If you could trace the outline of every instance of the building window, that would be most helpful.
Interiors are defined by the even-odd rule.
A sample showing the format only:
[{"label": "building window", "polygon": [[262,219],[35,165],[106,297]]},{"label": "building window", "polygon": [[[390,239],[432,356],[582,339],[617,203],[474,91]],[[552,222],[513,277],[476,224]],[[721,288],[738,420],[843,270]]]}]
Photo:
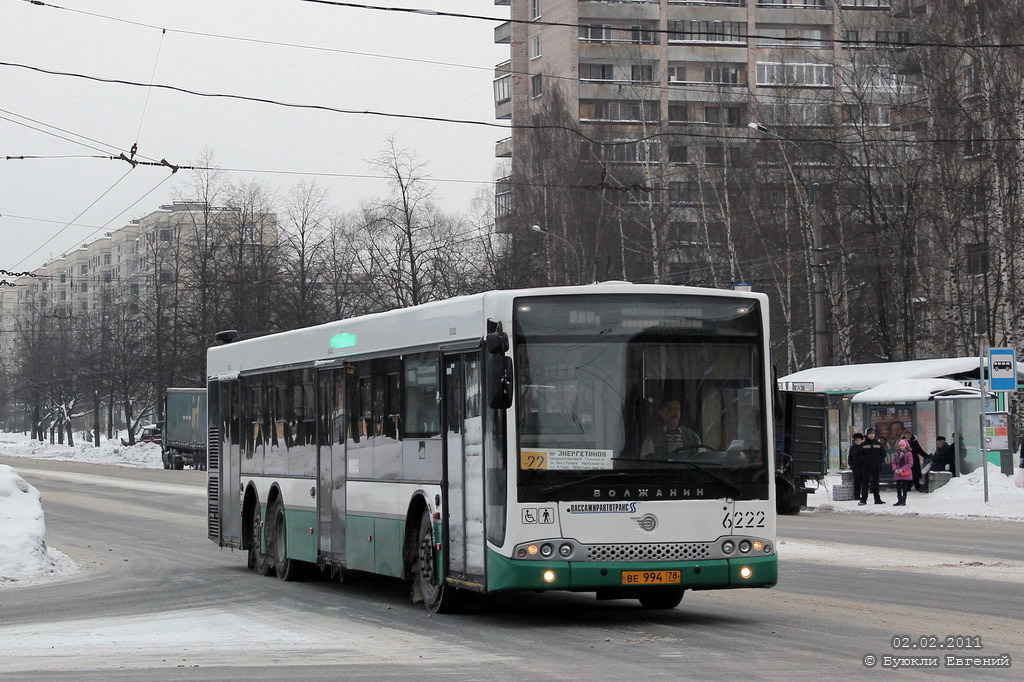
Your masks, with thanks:
[{"label": "building window", "polygon": [[684,42],[721,42],[746,43],[747,24],[743,22],[734,22],[684,20],[668,22],[669,41]]},{"label": "building window", "polygon": [[84,264],[80,266],[80,274],[84,275],[88,274],[88,265]]},{"label": "building window", "polygon": [[586,42],[609,42],[612,40],[611,33],[611,25],[579,25],[579,40]]},{"label": "building window", "polygon": [[639,25],[634,25],[630,27],[631,33],[631,42],[637,44],[655,44],[654,34],[652,28]]},{"label": "building window", "polygon": [[704,72],[704,82],[725,85],[737,85],[741,83],[741,71],[740,67],[728,66],[706,66]]},{"label": "building window", "polygon": [[542,0],[531,0],[531,15],[533,19],[537,19],[541,17],[542,9]]},{"label": "building window", "polygon": [[908,31],[876,31],[875,38],[879,48],[887,46],[894,47],[905,45],[910,42],[910,35]]},{"label": "building window", "polygon": [[633,64],[631,67],[631,82],[637,82],[648,83],[653,82],[654,78],[653,71],[653,65],[645,64]]},{"label": "building window", "polygon": [[59,280],[61,284],[66,283],[66,280],[67,276],[65,273],[61,273]]},{"label": "building window", "polygon": [[679,182],[669,182],[669,201],[673,203],[691,204],[699,202],[699,187],[697,181],[679,181]]},{"label": "building window", "polygon": [[587,81],[610,81],[614,79],[614,69],[612,64],[594,64],[580,63],[579,68],[580,80]]},{"label": "building window", "polygon": [[680,145],[669,147],[669,163],[684,164],[688,162],[688,147]]},{"label": "building window", "polygon": [[668,115],[670,123],[675,123],[688,122],[691,120],[689,116],[688,106],[685,104],[670,104],[668,107]]},{"label": "building window", "polygon": [[542,53],[541,48],[541,35],[536,35],[531,40],[531,59],[536,59],[540,57]]},{"label": "building window", "polygon": [[171,236],[171,231],[168,229],[160,229],[159,240],[162,242],[170,242]]},{"label": "building window", "polygon": [[531,77],[531,94],[533,98],[541,97],[542,93],[542,76],[538,74]]},{"label": "building window", "polygon": [[973,123],[968,126],[965,142],[965,156],[976,156],[984,153],[985,149],[984,131],[982,125],[977,123]]},{"label": "building window", "polygon": [[826,64],[758,62],[756,66],[757,70],[757,86],[779,86],[820,87],[831,86],[833,79],[833,66]]},{"label": "building window", "polygon": [[104,265],[109,266],[111,263],[111,255],[109,254],[105,254],[104,257]]},{"label": "building window", "polygon": [[625,122],[649,122],[653,123],[658,121],[658,102],[646,101],[618,100],[580,100],[580,120],[620,121]]},{"label": "building window", "polygon": [[729,127],[739,127],[741,124],[741,107],[735,106],[722,107],[720,106],[705,106],[704,111],[704,123],[722,125]]},{"label": "building window", "polygon": [[846,48],[858,48],[863,47],[860,43],[859,30],[844,30],[842,39],[843,43]]},{"label": "building window", "polygon": [[981,243],[970,244],[966,248],[966,266],[967,274],[972,275],[983,275],[988,272],[989,264],[989,249],[987,244]]},{"label": "building window", "polygon": [[669,226],[669,241],[681,245],[690,245],[700,243],[700,234],[698,222],[672,222]]},{"label": "building window", "polygon": [[981,92],[981,70],[980,65],[976,63],[972,63],[967,66],[965,73],[965,86],[967,95],[977,94]]},{"label": "building window", "polygon": [[682,83],[686,82],[686,67],[681,65],[668,66],[668,79],[669,83]]},{"label": "building window", "polygon": [[980,304],[972,307],[971,312],[971,327],[976,335],[980,336],[987,334],[988,324],[988,311],[986,305]]},{"label": "building window", "polygon": [[88,291],[88,283],[83,281],[80,285],[80,289],[81,293],[87,293]]}]

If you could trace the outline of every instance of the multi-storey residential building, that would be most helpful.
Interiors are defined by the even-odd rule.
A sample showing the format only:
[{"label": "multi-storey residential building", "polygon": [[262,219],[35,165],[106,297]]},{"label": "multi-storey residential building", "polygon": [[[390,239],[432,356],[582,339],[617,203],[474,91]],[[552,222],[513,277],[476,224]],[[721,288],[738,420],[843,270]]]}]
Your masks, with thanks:
[{"label": "multi-storey residential building", "polygon": [[[645,166],[637,182],[670,208],[665,214],[667,242],[694,246],[706,232],[718,229],[722,220],[700,220],[685,206],[696,202],[700,181],[697,166],[718,167],[750,159],[747,141],[766,137],[747,128],[751,121],[768,126],[774,136],[805,138],[792,128],[832,126],[844,120],[866,118],[881,125],[889,124],[892,88],[899,76],[881,59],[864,70],[869,55],[908,39],[904,26],[917,0],[495,0],[496,5],[510,5],[511,21],[495,28],[495,41],[510,45],[510,59],[496,67],[494,87],[497,118],[522,126],[556,121],[575,128],[589,139],[611,144],[588,145],[582,156],[598,162],[605,185],[615,163]],[[542,219],[516,189],[541,176],[529,128],[516,127],[510,137],[497,143],[496,156],[511,159],[509,175],[498,182],[495,208],[499,230],[522,229]],[[812,164],[818,149],[804,144],[796,161]],[[631,277],[643,276],[643,268],[622,267]],[[547,109],[556,97],[558,113]],[[662,247],[666,239],[655,239],[654,247]],[[623,175],[636,181],[637,173]]]},{"label": "multi-storey residential building", "polygon": [[[80,342],[88,330],[109,332],[110,325],[137,317],[139,333],[159,334],[168,349],[181,345],[166,326],[178,315],[180,328],[191,327],[185,318],[200,305],[199,297],[209,295],[214,288],[222,289],[225,276],[235,282],[239,275],[233,240],[244,239],[245,254],[273,254],[277,239],[276,215],[261,216],[252,224],[247,223],[238,210],[191,203],[172,203],[86,244],[17,279],[6,278],[16,286],[0,288],[0,360],[8,375],[17,370],[24,345],[46,330],[62,330]],[[196,269],[205,258],[210,274],[205,285],[196,282]],[[165,361],[168,382],[173,376],[174,367]],[[193,364],[203,364],[201,356]]]}]

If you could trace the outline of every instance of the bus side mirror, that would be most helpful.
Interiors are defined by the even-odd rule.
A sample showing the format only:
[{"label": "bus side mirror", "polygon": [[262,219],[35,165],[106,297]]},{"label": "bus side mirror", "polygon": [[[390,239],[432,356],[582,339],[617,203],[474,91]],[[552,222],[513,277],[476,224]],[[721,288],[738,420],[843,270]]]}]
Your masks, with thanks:
[{"label": "bus side mirror", "polygon": [[495,331],[491,332],[486,335],[484,342],[486,353],[485,357],[488,403],[491,409],[508,409],[512,403],[513,367],[512,359],[504,354],[509,350],[508,335],[499,328]]}]

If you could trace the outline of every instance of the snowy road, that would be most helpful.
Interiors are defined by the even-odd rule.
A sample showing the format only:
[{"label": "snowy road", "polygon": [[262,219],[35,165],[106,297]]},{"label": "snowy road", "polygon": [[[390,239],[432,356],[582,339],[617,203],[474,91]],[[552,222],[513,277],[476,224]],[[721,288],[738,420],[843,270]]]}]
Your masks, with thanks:
[{"label": "snowy road", "polygon": [[[0,589],[0,679],[350,679],[375,678],[606,680],[747,677],[809,679],[876,676],[861,663],[865,654],[893,654],[892,635],[978,635],[988,656],[1009,653],[1018,671],[1024,660],[1019,618],[1024,609],[1020,523],[812,514],[780,519],[782,560],[780,584],[774,590],[688,593],[679,609],[665,613],[643,612],[633,601],[599,602],[584,594],[517,595],[463,616],[433,617],[407,601],[405,589],[398,581],[362,576],[336,583],[287,583],[246,572],[243,554],[220,550],[205,538],[202,472],[125,469],[97,465],[2,458],[42,491],[48,542],[77,560],[83,573],[61,580]],[[978,677],[1015,680],[1012,670],[974,671]],[[942,670],[951,676],[964,677],[965,671]]]}]

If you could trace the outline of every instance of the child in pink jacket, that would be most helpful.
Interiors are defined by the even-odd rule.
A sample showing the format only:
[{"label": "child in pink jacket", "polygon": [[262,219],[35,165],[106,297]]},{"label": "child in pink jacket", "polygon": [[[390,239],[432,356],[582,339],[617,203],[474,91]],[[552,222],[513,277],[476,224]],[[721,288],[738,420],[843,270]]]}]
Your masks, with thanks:
[{"label": "child in pink jacket", "polygon": [[906,497],[912,482],[912,469],[914,459],[910,444],[906,439],[901,439],[898,444],[892,460],[893,473],[898,499],[894,506],[906,506]]}]

